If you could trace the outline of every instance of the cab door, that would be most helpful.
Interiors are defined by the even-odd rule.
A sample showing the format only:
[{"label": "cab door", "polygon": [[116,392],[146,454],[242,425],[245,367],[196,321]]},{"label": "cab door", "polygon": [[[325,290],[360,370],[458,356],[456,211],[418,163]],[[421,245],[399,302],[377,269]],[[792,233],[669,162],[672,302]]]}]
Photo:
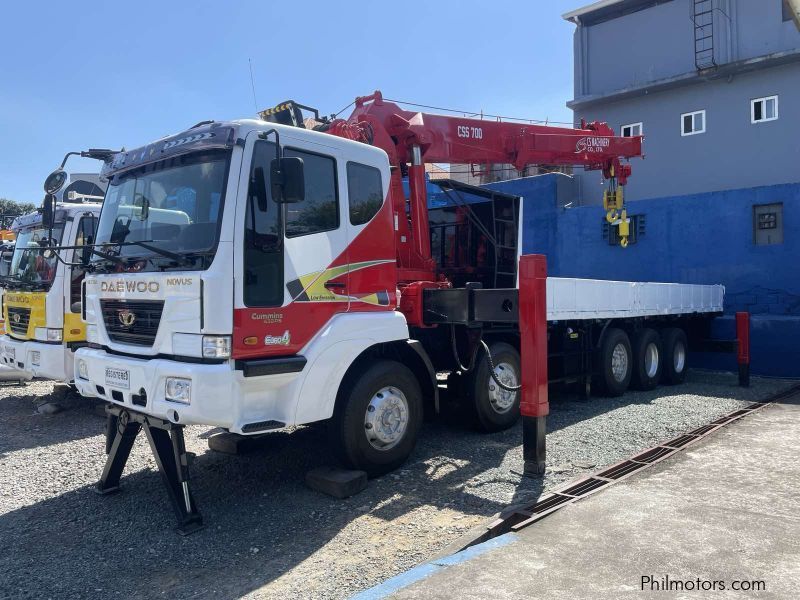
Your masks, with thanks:
[{"label": "cab door", "polygon": [[241,245],[241,266],[237,268],[237,287],[234,323],[234,349],[236,357],[247,357],[296,354],[314,337],[335,314],[347,311],[349,307],[347,262],[346,257],[347,233],[342,217],[342,197],[335,153],[326,146],[284,141],[283,156],[300,157],[304,162],[305,200],[292,204],[278,204],[271,195],[270,164],[276,156],[274,141],[258,139],[258,131],[248,135],[240,190],[248,191],[239,198],[244,198],[243,217],[236,243]]}]

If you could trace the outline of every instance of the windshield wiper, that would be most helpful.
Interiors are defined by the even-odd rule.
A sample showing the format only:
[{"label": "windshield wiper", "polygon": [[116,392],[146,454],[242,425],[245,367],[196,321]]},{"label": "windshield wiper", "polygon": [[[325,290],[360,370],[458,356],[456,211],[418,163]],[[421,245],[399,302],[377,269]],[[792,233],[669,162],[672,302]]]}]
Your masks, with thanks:
[{"label": "windshield wiper", "polygon": [[127,245],[136,245],[145,249],[149,250],[167,258],[169,258],[182,265],[188,266],[193,263],[185,258],[185,256],[141,241],[132,241],[124,243]]},{"label": "windshield wiper", "polygon": [[23,279],[15,275],[10,275],[0,278],[4,286],[10,289],[26,289],[32,291],[39,289],[45,289],[53,283],[51,282],[36,282]]}]

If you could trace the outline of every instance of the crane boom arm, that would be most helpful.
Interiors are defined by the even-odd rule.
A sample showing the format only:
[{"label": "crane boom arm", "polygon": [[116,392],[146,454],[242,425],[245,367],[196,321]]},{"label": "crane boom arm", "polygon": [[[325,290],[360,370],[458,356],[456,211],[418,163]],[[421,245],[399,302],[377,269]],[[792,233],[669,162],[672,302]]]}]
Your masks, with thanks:
[{"label": "crane boom arm", "polygon": [[[621,161],[642,155],[642,137],[618,137],[607,124],[602,122],[582,123],[580,128],[573,128],[490,120],[408,111],[393,102],[385,100],[379,90],[370,95],[356,98],[353,111],[348,119],[327,120],[314,128],[330,134],[374,145],[384,150],[388,155],[392,171],[389,193],[395,216],[398,257],[399,283],[436,280],[437,274],[431,254],[425,171],[425,163],[474,164],[512,164],[517,170],[533,164],[582,166],[591,170],[601,170],[609,185],[603,196],[609,222],[620,223],[620,237],[627,239],[627,220],[622,201],[622,189],[631,173],[630,165]],[[260,114],[264,119],[305,127],[300,108],[307,108],[290,100]],[[405,197],[401,178],[408,175],[409,197]]]},{"label": "crane boom arm", "polygon": [[616,176],[623,186],[631,170],[619,160],[642,156],[642,137],[618,137],[607,124],[599,122],[583,123],[581,128],[574,128],[488,120],[408,111],[391,102],[383,100],[381,93],[377,90],[373,95],[356,98],[355,109],[347,121],[352,127],[367,122],[374,131],[374,143],[387,151],[395,163],[410,161],[413,145],[421,146],[423,163],[473,164],[508,163],[520,170],[531,164],[574,165],[603,170],[608,178]]}]

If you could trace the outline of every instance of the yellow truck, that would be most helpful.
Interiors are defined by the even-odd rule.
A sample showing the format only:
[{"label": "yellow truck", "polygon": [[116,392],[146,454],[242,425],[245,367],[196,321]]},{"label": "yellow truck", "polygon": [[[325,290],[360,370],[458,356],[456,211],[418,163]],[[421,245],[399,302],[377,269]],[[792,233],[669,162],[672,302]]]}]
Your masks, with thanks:
[{"label": "yellow truck", "polygon": [[[73,353],[85,343],[85,326],[81,318],[81,287],[86,271],[80,264],[83,252],[89,252],[89,245],[85,250],[80,246],[93,243],[101,205],[98,197],[93,195],[90,202],[61,202],[55,204],[53,228],[45,227],[42,211],[18,217],[12,226],[16,239],[8,274],[3,278],[2,315],[5,322],[5,332],[0,339],[0,364],[17,369],[32,377],[38,377],[69,383],[73,380]],[[52,250],[53,246],[73,247],[58,253]]]}]

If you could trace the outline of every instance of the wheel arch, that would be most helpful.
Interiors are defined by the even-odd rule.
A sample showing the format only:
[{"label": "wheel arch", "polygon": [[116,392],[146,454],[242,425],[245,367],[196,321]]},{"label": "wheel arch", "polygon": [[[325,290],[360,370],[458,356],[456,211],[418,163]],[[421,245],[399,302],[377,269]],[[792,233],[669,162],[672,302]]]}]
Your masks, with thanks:
[{"label": "wheel arch", "polygon": [[363,350],[349,366],[342,379],[336,394],[336,405],[338,406],[342,391],[352,386],[353,382],[366,367],[374,361],[383,359],[394,360],[403,364],[410,369],[418,381],[423,398],[423,402],[432,402],[437,413],[439,409],[439,394],[436,373],[431,360],[422,343],[416,340],[406,339],[377,343]]}]

